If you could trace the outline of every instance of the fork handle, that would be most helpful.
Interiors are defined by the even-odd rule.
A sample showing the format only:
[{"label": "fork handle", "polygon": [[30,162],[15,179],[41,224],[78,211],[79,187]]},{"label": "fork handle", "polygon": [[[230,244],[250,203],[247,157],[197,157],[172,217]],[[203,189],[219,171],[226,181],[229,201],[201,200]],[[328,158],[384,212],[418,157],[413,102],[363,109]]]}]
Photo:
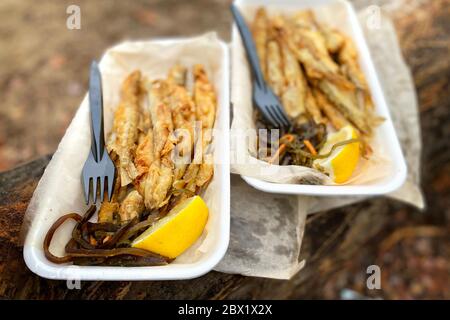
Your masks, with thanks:
[{"label": "fork handle", "polygon": [[91,121],[91,150],[95,160],[99,162],[102,160],[105,143],[104,138],[103,107],[102,92],[102,84],[100,71],[97,62],[93,61],[91,65],[90,74],[89,98]]},{"label": "fork handle", "polygon": [[242,38],[251,67],[256,81],[260,87],[265,87],[264,77],[260,66],[259,59],[257,53],[255,44],[251,33],[243,17],[236,6],[233,3],[230,8],[237,26]]}]

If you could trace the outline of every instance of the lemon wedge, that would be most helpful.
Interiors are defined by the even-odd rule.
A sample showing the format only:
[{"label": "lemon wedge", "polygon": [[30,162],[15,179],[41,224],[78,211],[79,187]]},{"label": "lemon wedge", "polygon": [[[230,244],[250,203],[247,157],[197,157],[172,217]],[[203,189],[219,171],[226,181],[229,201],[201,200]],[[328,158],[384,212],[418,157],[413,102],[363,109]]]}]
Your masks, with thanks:
[{"label": "lemon wedge", "polygon": [[159,220],[134,240],[131,247],[144,249],[171,258],[176,258],[194,243],[201,235],[208,219],[208,207],[200,196],[195,196],[185,200],[176,206],[164,217]]},{"label": "lemon wedge", "polygon": [[[360,156],[360,142],[354,142],[335,148],[335,149],[330,156],[324,159],[315,159],[312,166],[329,174],[335,183],[342,183],[347,181],[352,175],[358,163]],[[325,154],[329,153],[333,145],[340,142],[351,139],[357,139],[358,135],[355,129],[351,125],[347,125],[336,132],[328,135],[327,139],[319,154]]]}]

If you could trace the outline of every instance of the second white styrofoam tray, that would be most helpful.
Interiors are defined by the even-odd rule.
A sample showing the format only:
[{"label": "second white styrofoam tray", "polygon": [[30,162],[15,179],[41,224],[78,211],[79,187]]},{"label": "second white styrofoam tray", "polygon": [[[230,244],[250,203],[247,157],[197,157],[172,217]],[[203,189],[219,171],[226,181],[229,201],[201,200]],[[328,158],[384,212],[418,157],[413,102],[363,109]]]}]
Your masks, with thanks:
[{"label": "second white styrofoam tray", "polygon": [[[344,32],[352,38],[358,51],[360,65],[368,83],[377,114],[385,118],[384,122],[376,129],[375,138],[384,142],[386,154],[391,158],[389,172],[381,179],[377,179],[369,183],[361,184],[335,185],[309,185],[273,183],[251,177],[241,176],[245,181],[256,189],[271,193],[298,194],[320,196],[378,195],[389,193],[399,188],[405,182],[407,170],[404,158],[377,75],[368,47],[354,9],[348,1],[342,0],[306,0],[300,1],[278,0],[236,0],[235,4],[240,10],[248,21],[252,19],[257,7],[262,6],[284,13],[290,13],[304,9],[315,9],[321,6],[330,6],[334,14],[328,17],[330,21],[323,21],[338,29],[344,24],[349,27]],[[238,54],[238,43],[242,40],[235,24],[232,30],[232,54]],[[232,72],[238,72],[237,67],[248,67],[247,66],[233,66]]]}]

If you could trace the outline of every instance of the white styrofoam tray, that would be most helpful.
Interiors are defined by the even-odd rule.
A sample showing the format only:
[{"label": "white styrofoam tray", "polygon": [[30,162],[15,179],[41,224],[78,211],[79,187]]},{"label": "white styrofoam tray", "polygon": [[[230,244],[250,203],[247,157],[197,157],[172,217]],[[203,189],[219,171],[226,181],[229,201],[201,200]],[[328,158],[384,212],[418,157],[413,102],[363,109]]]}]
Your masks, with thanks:
[{"label": "white styrofoam tray", "polygon": [[[211,226],[190,249],[170,264],[163,266],[134,267],[90,266],[77,266],[66,264],[54,264],[45,258],[43,250],[43,240],[49,228],[58,217],[75,209],[79,204],[84,203],[81,187],[81,168],[86,158],[90,143],[88,114],[89,104],[86,96],[78,110],[40,182],[45,180],[46,186],[38,192],[40,200],[32,203],[35,216],[28,232],[24,247],[24,259],[29,269],[40,276],[51,279],[94,280],[174,280],[198,277],[212,270],[225,254],[229,240],[230,206],[229,136],[229,62],[228,45],[218,40],[220,45],[215,47],[210,59],[205,59],[203,55],[194,54],[189,49],[183,50],[183,58],[190,63],[204,63],[207,70],[213,68],[217,70],[213,82],[217,90],[218,98],[218,108],[216,116],[215,128],[220,130],[220,135],[214,135],[214,159],[221,158],[221,163],[215,163],[215,171],[213,181],[218,190],[211,197],[215,211],[210,213]],[[112,108],[107,105],[113,91],[118,95],[120,82],[129,71],[130,66],[126,66],[127,61],[120,61],[124,69],[119,76],[109,75],[102,72],[104,92],[105,133],[112,123]],[[55,254],[62,255],[74,224],[70,222],[64,223],[56,233],[52,242]],[[181,44],[189,39],[164,39],[150,42],[168,47]],[[128,42],[125,54],[133,55],[144,42]],[[189,251],[193,252],[207,240],[209,251],[191,255],[187,259],[182,257]],[[157,61],[145,61],[141,60],[142,64],[156,68]],[[78,150],[62,147],[71,143],[81,145]],[[114,84],[105,89],[105,79],[108,75]],[[61,191],[65,198],[61,201],[55,201],[55,194],[61,195]],[[104,56],[100,62],[101,71],[107,62]],[[207,44],[202,52],[208,54],[209,48]],[[138,63],[131,68],[141,68]],[[130,52],[127,51],[130,43],[132,47]],[[120,44],[110,50],[121,47]],[[62,160],[70,158],[72,162]]]},{"label": "white styrofoam tray", "polygon": [[[374,139],[384,142],[386,154],[391,158],[389,172],[384,178],[375,180],[365,184],[353,184],[332,186],[272,183],[251,177],[241,176],[247,183],[259,190],[272,193],[297,194],[321,196],[376,195],[389,193],[399,188],[405,182],[407,170],[404,158],[377,75],[364,36],[353,7],[347,0],[306,0],[300,1],[278,0],[236,0],[235,4],[247,20],[251,21],[254,13],[258,7],[264,6],[271,10],[288,14],[304,9],[316,10],[319,6],[329,6],[331,10],[324,20],[320,20],[343,32],[352,38],[358,51],[360,65],[368,83],[377,114],[386,119],[376,130]],[[237,54],[237,45],[241,40],[236,25],[233,25],[232,34],[232,54]],[[238,72],[237,67],[233,65],[232,72]]]}]

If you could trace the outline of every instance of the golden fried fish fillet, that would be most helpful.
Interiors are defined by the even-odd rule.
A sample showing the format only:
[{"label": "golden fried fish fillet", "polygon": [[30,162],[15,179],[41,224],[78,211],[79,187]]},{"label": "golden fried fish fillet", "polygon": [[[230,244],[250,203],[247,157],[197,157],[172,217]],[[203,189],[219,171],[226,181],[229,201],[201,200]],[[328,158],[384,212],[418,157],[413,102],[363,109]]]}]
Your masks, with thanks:
[{"label": "golden fried fish fillet", "polygon": [[360,131],[369,135],[370,135],[372,131],[371,122],[370,124],[371,119],[367,117],[364,111],[358,107],[355,92],[354,90],[346,90],[339,87],[334,83],[330,81],[326,80],[321,80],[319,83],[319,88],[347,119],[353,123]]},{"label": "golden fried fish fillet", "polygon": [[179,86],[184,86],[186,81],[186,78],[187,68],[180,64],[175,64],[169,71],[167,80],[169,82]]},{"label": "golden fried fish fillet", "polygon": [[266,12],[264,8],[261,7],[257,9],[254,20],[252,26],[252,30],[253,36],[255,43],[257,54],[259,58],[261,69],[266,80],[267,78],[266,51],[266,44],[268,36],[268,20]]},{"label": "golden fried fish fillet", "polygon": [[174,179],[173,183],[175,187],[179,184],[178,182],[182,177],[191,159],[194,142],[194,134],[195,108],[194,102],[185,87],[179,86],[173,86],[170,96],[167,97],[167,102],[171,110],[174,129],[175,144],[172,155],[175,167],[174,172]]},{"label": "golden fried fish fillet", "polygon": [[295,27],[300,28],[314,29],[314,30],[318,28],[318,26],[314,13],[310,10],[301,10],[294,14],[292,19],[295,26]]},{"label": "golden fried fish fillet", "polygon": [[132,190],[132,191],[128,193],[124,200],[121,202],[119,210],[119,215],[121,223],[125,223],[140,215],[145,209],[143,197],[136,190]]},{"label": "golden fried fish fillet", "polygon": [[104,201],[101,205],[101,206],[98,213],[98,222],[101,223],[113,223],[114,221],[114,213],[118,213],[120,206],[118,202],[114,201],[108,202],[110,201]]},{"label": "golden fried fish fillet", "polygon": [[267,45],[267,59],[266,63],[267,67],[267,76],[269,85],[277,96],[281,96],[285,83],[283,73],[282,74],[283,68],[282,63],[281,52],[279,44],[276,40],[270,40]]},{"label": "golden fried fish fillet", "polygon": [[138,71],[133,71],[126,79],[122,85],[122,95],[120,103],[114,115],[113,132],[114,141],[110,145],[111,150],[117,154],[119,159],[118,172],[122,186],[128,185],[138,174],[133,162],[134,154],[138,137],[138,124],[140,117],[139,97],[141,73]]},{"label": "golden fried fish fillet", "polygon": [[319,107],[325,115],[330,121],[333,127],[338,130],[344,127],[349,124],[346,118],[338,111],[321,91],[317,89],[313,89],[313,94]]},{"label": "golden fried fish fillet", "polygon": [[165,203],[167,195],[173,180],[173,164],[171,158],[171,152],[174,146],[173,127],[172,116],[170,108],[165,101],[166,97],[170,94],[170,85],[164,80],[152,82],[149,94],[149,104],[152,127],[153,149],[153,160],[150,165],[144,181],[144,187],[137,188],[142,191],[143,188],[145,206],[149,209],[153,209],[161,207]]},{"label": "golden fried fish fillet", "polygon": [[316,100],[310,88],[308,88],[308,90],[306,94],[306,99],[305,106],[308,113],[312,118],[314,122],[318,124],[321,123],[325,123],[325,119],[322,116],[321,111],[319,107],[316,102]]},{"label": "golden fried fish fillet", "polygon": [[151,164],[154,160],[153,143],[153,130],[150,128],[148,132],[140,142],[136,150],[135,163],[138,173],[138,175],[135,181],[135,185],[139,186],[144,178],[149,169]]},{"label": "golden fried fish fillet", "polygon": [[358,61],[358,55],[353,43],[348,37],[345,37],[344,43],[342,47],[339,51],[337,56],[338,60],[341,65],[341,70],[355,85],[359,89],[363,90],[368,91],[367,83],[363,74],[359,67]]},{"label": "golden fried fish fillet", "polygon": [[306,110],[305,106],[307,90],[307,83],[300,65],[285,42],[281,42],[281,49],[283,61],[283,68],[285,79],[285,86],[281,98],[282,104],[288,115],[293,119],[296,119],[300,124],[306,118],[301,115],[305,116]]},{"label": "golden fried fish fillet", "polygon": [[[354,88],[354,85],[339,73],[339,67],[329,54],[325,41],[320,31],[312,27],[298,26],[298,21],[292,21],[281,18],[274,20],[273,25],[279,35],[288,46],[295,56],[304,67],[308,77],[312,79],[321,79],[326,78],[347,89]],[[310,25],[309,22],[306,26]]]},{"label": "golden fried fish fillet", "polygon": [[194,72],[194,98],[196,109],[196,120],[201,122],[202,128],[211,129],[213,128],[216,114],[216,95],[213,86],[207,77],[205,69],[202,65],[196,64],[198,65],[194,65],[193,74]]},{"label": "golden fried fish fillet", "polygon": [[326,47],[329,52],[333,54],[337,52],[341,49],[345,42],[345,40],[342,34],[338,31],[327,26],[321,26],[320,29],[323,36],[325,40]]},{"label": "golden fried fish fillet", "polygon": [[[98,214],[98,222],[104,222],[115,223],[119,222],[115,219],[115,214],[119,212],[120,203],[126,195],[126,191],[127,187],[121,187],[120,176],[117,176],[114,183],[113,192],[111,199],[111,201],[102,201]],[[113,160],[116,167],[118,166],[118,156],[114,153],[109,154]]]},{"label": "golden fried fish fillet", "polygon": [[[195,144],[193,161],[189,165],[183,177],[185,185],[185,189],[194,192],[208,183],[214,174],[212,159],[212,155],[209,151],[209,147],[212,140],[212,129],[214,125],[217,99],[214,89],[208,78],[202,65],[195,65],[193,70],[194,76],[194,98],[196,109],[196,119],[201,128],[201,135],[197,136],[197,140]],[[189,196],[185,194],[182,196],[186,197]]]}]

